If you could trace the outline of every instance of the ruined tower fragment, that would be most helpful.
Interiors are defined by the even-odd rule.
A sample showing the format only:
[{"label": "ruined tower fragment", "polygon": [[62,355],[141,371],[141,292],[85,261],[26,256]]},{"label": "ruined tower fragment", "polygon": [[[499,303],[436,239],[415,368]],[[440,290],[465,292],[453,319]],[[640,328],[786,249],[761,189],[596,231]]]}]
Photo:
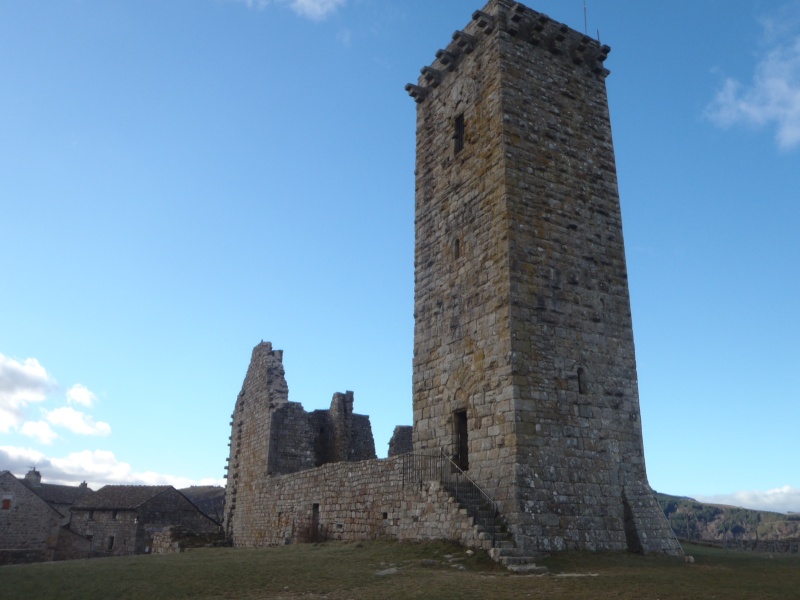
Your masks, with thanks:
[{"label": "ruined tower fragment", "polygon": [[307,471],[328,463],[361,461],[375,458],[376,454],[369,416],[353,414],[354,393],[334,393],[330,410],[317,410],[307,414],[300,403],[290,402],[283,364],[283,351],[274,350],[270,342],[262,342],[254,348],[242,389],[237,398],[230,425],[232,429],[228,462],[224,522],[225,532],[236,545],[262,545],[269,535],[263,521],[273,507],[268,499],[278,488],[275,477]]},{"label": "ruined tower fragment", "polygon": [[512,0],[491,0],[436,56],[408,92],[417,102],[415,329],[413,373],[414,451],[421,452],[441,448],[498,502],[518,545],[533,550],[595,549],[653,551],[675,554],[682,552],[649,488],[645,470],[633,334],[617,181],[603,65],[610,48]]}]

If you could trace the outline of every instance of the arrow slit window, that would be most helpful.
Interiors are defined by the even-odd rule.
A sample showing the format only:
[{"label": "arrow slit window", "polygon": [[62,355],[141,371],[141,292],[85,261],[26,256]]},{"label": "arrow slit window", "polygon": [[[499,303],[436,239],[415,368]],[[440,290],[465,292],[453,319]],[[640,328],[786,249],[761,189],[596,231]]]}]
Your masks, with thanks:
[{"label": "arrow slit window", "polygon": [[465,142],[465,122],[464,115],[460,114],[454,121],[454,150],[457,155],[464,148]]}]

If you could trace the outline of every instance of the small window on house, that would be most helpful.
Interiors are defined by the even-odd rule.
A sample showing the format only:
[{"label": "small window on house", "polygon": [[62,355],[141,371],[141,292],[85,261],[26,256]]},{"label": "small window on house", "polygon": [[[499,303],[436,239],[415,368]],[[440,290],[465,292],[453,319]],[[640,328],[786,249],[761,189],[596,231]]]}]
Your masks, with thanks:
[{"label": "small window on house", "polygon": [[2,510],[10,510],[12,507],[12,499],[10,498],[3,498],[2,500],[2,504],[0,505]]},{"label": "small window on house", "polygon": [[118,511],[114,510],[113,512],[112,510],[112,518],[113,520],[117,520],[118,518]]},{"label": "small window on house", "polygon": [[108,550],[112,550],[113,548],[115,539],[114,536],[109,536],[108,539],[107,544],[107,548]]},{"label": "small window on house", "polygon": [[387,512],[383,512],[382,515],[383,520],[387,520],[388,518],[388,514]]},{"label": "small window on house", "polygon": [[457,116],[454,122],[454,150],[456,154],[463,150],[465,143],[465,123],[464,114]]},{"label": "small window on house", "polygon": [[94,519],[94,511],[89,511],[88,514],[88,519],[89,521],[93,521]]}]

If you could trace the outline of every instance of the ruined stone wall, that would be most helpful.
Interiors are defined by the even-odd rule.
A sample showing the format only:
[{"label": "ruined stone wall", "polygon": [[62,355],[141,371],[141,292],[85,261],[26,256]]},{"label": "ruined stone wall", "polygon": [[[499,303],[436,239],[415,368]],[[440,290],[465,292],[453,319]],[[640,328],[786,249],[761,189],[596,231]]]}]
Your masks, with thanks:
[{"label": "ruined stone wall", "polygon": [[[415,449],[438,446],[468,465],[470,475],[499,501],[519,545],[533,550],[624,549],[681,553],[648,485],[644,465],[636,371],[619,200],[603,67],[608,48],[511,0],[492,0],[436,59],[409,91],[418,103],[417,212],[414,387]],[[467,412],[463,431],[459,431],[459,411]],[[458,441],[467,435],[466,449]]]},{"label": "ruined stone wall", "polygon": [[299,403],[290,402],[277,408],[271,413],[270,434],[270,445],[268,457],[268,472],[274,474],[282,474],[291,473],[317,466],[317,460],[314,446],[315,434],[310,423],[309,416]]},{"label": "ruined stone wall", "polygon": [[153,532],[152,537],[152,545],[151,552],[154,554],[168,554],[181,553],[183,550],[179,541],[174,540],[173,537],[174,528],[168,527],[162,530]]},{"label": "ruined stone wall", "polygon": [[328,463],[367,460],[376,456],[369,416],[353,414],[354,393],[350,391],[333,395],[330,409],[307,413],[299,403],[289,402],[281,351],[274,351],[271,344],[262,342],[254,350],[250,365],[232,417],[231,447],[228,465],[224,529],[234,539],[246,539],[265,487],[271,486],[272,476],[302,472]]},{"label": "ruined stone wall", "polygon": [[349,461],[351,462],[376,458],[375,446],[369,416],[353,414],[354,393],[349,391],[344,394],[336,392],[333,396],[330,410],[314,410],[308,417],[314,440],[313,444],[316,460],[314,467],[333,462]]},{"label": "ruined stone wall", "polygon": [[270,469],[268,464],[271,433],[271,415],[273,410],[288,403],[288,388],[282,362],[282,351],[274,351],[271,344],[262,342],[254,348],[242,389],[237,398],[231,422],[232,429],[227,469],[227,478],[225,508],[225,529],[229,534],[237,527],[236,510],[239,503],[251,504],[257,491],[256,485]]},{"label": "ruined stone wall", "polygon": [[409,426],[396,426],[389,442],[388,456],[391,457],[411,452],[413,451],[413,427]]},{"label": "ruined stone wall", "polygon": [[376,458],[375,444],[371,426],[370,417],[367,415],[353,414],[350,426],[350,440],[347,460],[352,462],[372,459]]},{"label": "ruined stone wall", "polygon": [[420,540],[427,539],[445,539],[458,541],[469,546],[488,549],[491,542],[481,539],[470,518],[436,482],[427,482],[422,485],[404,482],[402,456],[392,459],[334,463],[298,473],[271,477],[265,480],[254,503],[242,510],[249,515],[249,527],[237,531],[233,539],[235,546],[255,547],[281,545],[311,539],[311,531],[319,531],[324,538],[349,541],[379,539]]},{"label": "ruined stone wall", "polygon": [[339,462],[349,460],[350,442],[350,433],[354,400],[353,392],[348,392],[344,394],[340,393],[335,393],[332,399],[329,412],[329,420],[331,424],[333,437],[332,442],[333,456],[329,462]]}]

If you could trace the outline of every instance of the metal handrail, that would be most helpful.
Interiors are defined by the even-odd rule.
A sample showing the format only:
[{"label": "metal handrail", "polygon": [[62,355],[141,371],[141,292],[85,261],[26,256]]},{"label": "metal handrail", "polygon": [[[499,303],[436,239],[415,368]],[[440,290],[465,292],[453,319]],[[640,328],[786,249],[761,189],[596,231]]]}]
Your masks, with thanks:
[{"label": "metal handrail", "polygon": [[451,468],[455,468],[458,472],[478,490],[484,498],[491,506],[495,514],[499,513],[496,502],[468,475],[452,460],[452,458],[446,455],[443,449],[440,449],[440,452],[443,457],[450,462]]},{"label": "metal handrail", "polygon": [[[428,454],[424,453],[410,453],[403,456],[403,487],[407,482],[420,485],[425,481],[435,480],[440,482],[452,497],[465,507],[474,520],[490,535],[493,547],[496,545],[496,538],[495,521],[499,514],[497,503],[454,462],[441,448]],[[488,518],[480,513],[489,513]]]}]

